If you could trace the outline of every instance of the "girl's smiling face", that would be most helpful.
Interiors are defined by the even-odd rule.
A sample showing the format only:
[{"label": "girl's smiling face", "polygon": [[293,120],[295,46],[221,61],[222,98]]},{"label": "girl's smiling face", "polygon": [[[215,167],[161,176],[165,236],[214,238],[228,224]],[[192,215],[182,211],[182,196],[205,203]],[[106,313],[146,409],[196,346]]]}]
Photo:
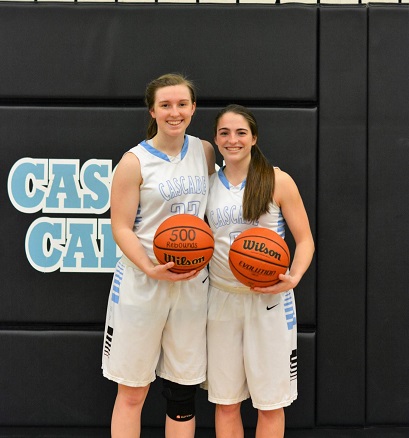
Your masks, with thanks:
[{"label": "girl's smiling face", "polygon": [[227,112],[221,116],[217,124],[216,135],[214,140],[225,161],[230,160],[240,160],[250,157],[252,146],[257,142],[257,136],[253,135],[249,123],[242,115],[231,112]]},{"label": "girl's smiling face", "polygon": [[150,109],[151,116],[156,119],[158,130],[168,135],[174,136],[177,135],[184,134],[190,123],[196,107],[195,103],[193,103],[189,89],[186,85],[176,85],[174,86],[168,86],[160,88],[156,91],[154,107]]}]

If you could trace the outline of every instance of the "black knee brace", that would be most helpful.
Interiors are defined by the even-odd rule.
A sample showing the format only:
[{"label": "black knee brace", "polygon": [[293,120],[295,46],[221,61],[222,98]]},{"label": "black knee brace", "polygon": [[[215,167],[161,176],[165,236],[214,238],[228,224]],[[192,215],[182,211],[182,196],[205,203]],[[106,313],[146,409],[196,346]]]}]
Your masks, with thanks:
[{"label": "black knee brace", "polygon": [[166,414],[172,419],[179,422],[187,421],[195,417],[195,398],[196,390],[198,385],[183,385],[163,379],[163,388],[162,395],[167,399],[167,409]]}]

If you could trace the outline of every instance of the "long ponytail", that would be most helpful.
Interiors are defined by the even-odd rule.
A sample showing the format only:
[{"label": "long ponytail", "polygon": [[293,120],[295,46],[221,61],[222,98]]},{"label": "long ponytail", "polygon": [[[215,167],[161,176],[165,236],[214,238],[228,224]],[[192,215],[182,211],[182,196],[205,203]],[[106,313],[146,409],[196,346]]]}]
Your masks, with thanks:
[{"label": "long ponytail", "polygon": [[273,199],[275,180],[274,168],[268,161],[256,143],[252,148],[251,153],[251,159],[246,180],[246,183],[243,196],[243,218],[250,221],[258,220],[261,215],[269,212],[270,205]]}]

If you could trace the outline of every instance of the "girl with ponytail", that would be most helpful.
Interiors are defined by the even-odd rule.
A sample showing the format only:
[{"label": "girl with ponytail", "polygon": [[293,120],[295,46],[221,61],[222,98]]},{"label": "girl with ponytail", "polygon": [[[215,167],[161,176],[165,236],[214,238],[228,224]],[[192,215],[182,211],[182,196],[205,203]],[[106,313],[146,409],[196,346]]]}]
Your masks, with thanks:
[{"label": "girl with ponytail", "polygon": [[[243,438],[244,434],[240,411],[241,401],[251,397],[253,405],[258,411],[258,418],[256,436],[283,437],[285,426],[284,408],[292,403],[297,397],[297,332],[294,289],[311,263],[314,251],[314,244],[307,215],[296,184],[288,174],[270,164],[258,146],[258,127],[254,115],[246,108],[239,105],[229,105],[217,114],[214,127],[214,140],[226,164],[210,177],[210,189],[206,215],[215,237],[215,249],[210,264],[210,280],[207,329],[208,363],[207,387],[209,400],[216,404],[215,422],[217,438]],[[242,231],[256,226],[270,228],[284,237],[285,223],[293,236],[296,244],[293,260],[288,272],[279,276],[280,282],[270,287],[250,289],[237,281],[229,268],[228,254],[231,243]]]}]

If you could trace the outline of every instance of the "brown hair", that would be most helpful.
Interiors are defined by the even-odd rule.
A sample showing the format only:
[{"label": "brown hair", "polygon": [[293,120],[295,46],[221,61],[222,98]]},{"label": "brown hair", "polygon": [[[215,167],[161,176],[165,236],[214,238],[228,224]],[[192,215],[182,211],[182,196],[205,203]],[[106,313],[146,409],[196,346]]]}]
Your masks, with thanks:
[{"label": "brown hair", "polygon": [[[196,93],[194,85],[192,82],[182,75],[178,73],[170,73],[161,76],[153,80],[147,85],[145,93],[145,103],[149,110],[153,109],[155,101],[156,95],[157,90],[161,88],[169,86],[184,85],[188,87],[191,97],[192,103],[196,103]],[[147,138],[148,140],[154,137],[157,133],[157,125],[156,120],[152,116],[148,123],[147,132]]]},{"label": "brown hair", "polygon": [[[274,168],[268,161],[262,152],[257,143],[251,148],[251,159],[247,175],[243,198],[243,216],[245,220],[252,221],[258,220],[261,215],[269,212],[270,205],[272,201],[274,192],[275,177]],[[214,127],[214,134],[216,137],[217,131],[217,126],[220,119],[224,114],[231,112],[243,116],[249,125],[252,135],[258,137],[258,127],[257,122],[253,114],[246,108],[240,105],[231,104],[221,110],[216,117]]]}]

